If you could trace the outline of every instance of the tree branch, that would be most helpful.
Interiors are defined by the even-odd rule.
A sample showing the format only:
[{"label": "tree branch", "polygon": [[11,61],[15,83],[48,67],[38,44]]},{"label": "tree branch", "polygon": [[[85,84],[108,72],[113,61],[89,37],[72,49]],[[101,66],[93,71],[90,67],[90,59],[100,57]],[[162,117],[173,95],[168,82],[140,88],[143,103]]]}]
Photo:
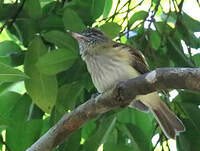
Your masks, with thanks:
[{"label": "tree branch", "polygon": [[181,89],[200,90],[200,68],[162,68],[154,70],[148,73],[132,79],[118,83],[115,88],[94,98],[92,98],[69,113],[66,113],[58,123],[54,126],[45,134],[29,148],[25,151],[49,151],[58,145],[66,138],[70,136],[72,132],[78,129],[89,120],[101,114],[118,107],[127,105],[134,99],[136,95],[144,95],[158,90],[175,89]]}]

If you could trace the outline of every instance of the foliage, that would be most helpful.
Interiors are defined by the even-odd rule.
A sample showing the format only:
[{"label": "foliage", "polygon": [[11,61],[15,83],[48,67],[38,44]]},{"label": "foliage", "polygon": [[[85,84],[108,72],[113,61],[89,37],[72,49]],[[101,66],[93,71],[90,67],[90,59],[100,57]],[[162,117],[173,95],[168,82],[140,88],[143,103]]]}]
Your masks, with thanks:
[{"label": "foliage", "polygon": [[[96,91],[92,83],[84,63],[79,56],[78,43],[65,30],[69,30],[78,32],[83,30],[88,27],[95,27],[104,31],[110,38],[133,46],[141,50],[146,57],[151,69],[162,67],[196,67],[200,66],[200,55],[191,53],[192,48],[196,49],[200,47],[200,39],[193,34],[200,31],[200,23],[192,18],[181,9],[186,2],[183,0],[153,0],[149,1],[139,0],[67,0],[0,0],[0,97],[0,150],[5,151],[22,151],[26,149],[59,120],[66,111],[72,110],[85,101]],[[127,108],[109,112],[89,122],[74,133],[62,144],[55,149],[55,151],[94,151],[103,146],[103,151],[149,151],[163,149],[170,150],[169,143],[160,130],[151,114],[147,114],[131,109]],[[179,90],[178,96],[169,104],[171,108],[183,121],[186,127],[186,132],[180,134],[177,138],[177,149],[180,151],[198,151],[200,142],[200,124],[199,119],[200,111],[198,107],[200,103],[200,94],[196,92],[192,92],[183,90]],[[159,147],[152,143],[152,137],[159,132],[160,136],[157,142],[162,145]],[[185,43],[188,54],[185,53],[181,43]],[[193,5],[200,5],[197,0]]]}]

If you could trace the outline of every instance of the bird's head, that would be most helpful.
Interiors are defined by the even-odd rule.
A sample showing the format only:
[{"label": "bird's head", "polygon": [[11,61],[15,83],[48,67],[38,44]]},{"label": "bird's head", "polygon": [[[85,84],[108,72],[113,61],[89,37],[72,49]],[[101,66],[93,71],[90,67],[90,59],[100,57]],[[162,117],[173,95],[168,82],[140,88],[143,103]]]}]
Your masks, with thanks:
[{"label": "bird's head", "polygon": [[78,41],[80,52],[81,54],[88,53],[94,53],[99,50],[102,50],[98,48],[105,47],[109,44],[109,39],[104,33],[99,30],[93,28],[89,28],[84,31],[80,33],[78,33],[72,32],[72,36]]}]

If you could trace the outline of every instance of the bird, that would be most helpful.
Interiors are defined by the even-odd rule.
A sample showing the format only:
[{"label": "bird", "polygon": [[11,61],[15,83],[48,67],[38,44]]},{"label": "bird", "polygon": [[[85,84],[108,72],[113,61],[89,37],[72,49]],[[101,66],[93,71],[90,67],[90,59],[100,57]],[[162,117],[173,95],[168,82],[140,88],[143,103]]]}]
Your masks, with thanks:
[{"label": "bird", "polygon": [[[120,81],[131,79],[146,73],[150,72],[149,67],[145,59],[143,54],[137,49],[133,47],[126,44],[119,43],[111,39],[103,32],[98,29],[94,28],[88,28],[81,32],[71,32],[72,37],[76,39],[78,43],[81,57],[86,63],[87,69],[91,76],[94,85],[99,93],[103,93],[112,88]],[[157,121],[161,128],[167,138],[175,139],[178,134],[186,130],[182,122],[169,108],[160,98],[157,92],[153,92],[149,94],[137,96],[130,104],[130,106],[144,112],[150,111],[153,115]]]}]

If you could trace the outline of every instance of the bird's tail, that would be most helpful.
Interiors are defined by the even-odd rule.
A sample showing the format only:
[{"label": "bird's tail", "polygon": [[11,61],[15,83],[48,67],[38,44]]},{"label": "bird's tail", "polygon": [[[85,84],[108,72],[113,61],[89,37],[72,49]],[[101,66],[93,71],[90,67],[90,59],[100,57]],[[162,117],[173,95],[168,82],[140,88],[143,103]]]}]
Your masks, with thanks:
[{"label": "bird's tail", "polygon": [[175,138],[176,136],[179,132],[183,132],[185,129],[184,125],[183,124],[179,118],[172,112],[164,102],[160,100],[160,98],[156,92],[146,95],[142,96],[139,96],[140,101],[148,107],[150,111],[151,111],[158,122],[161,128],[165,135],[169,138]]}]

